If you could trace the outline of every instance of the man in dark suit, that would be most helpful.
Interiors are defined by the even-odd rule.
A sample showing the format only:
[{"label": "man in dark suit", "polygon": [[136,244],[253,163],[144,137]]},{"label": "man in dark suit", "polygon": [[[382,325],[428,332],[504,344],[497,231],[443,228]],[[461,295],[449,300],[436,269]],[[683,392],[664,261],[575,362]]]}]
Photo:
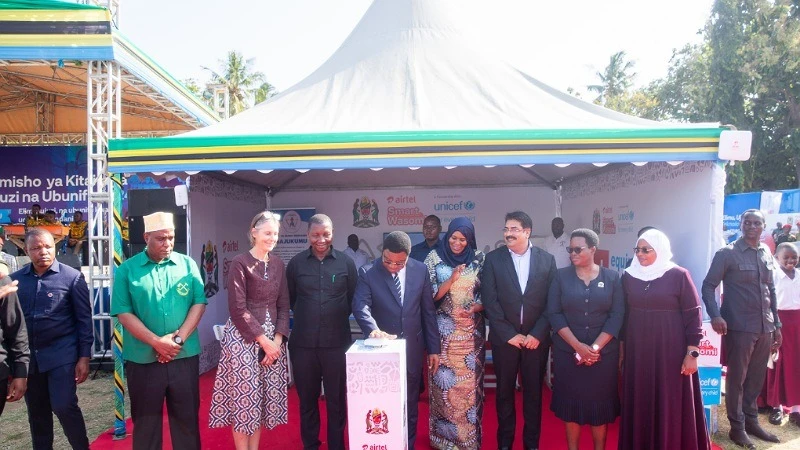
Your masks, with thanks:
[{"label": "man in dark suit", "polygon": [[538,449],[541,423],[541,390],[549,347],[549,324],[544,314],[549,286],[556,273],[556,266],[553,256],[541,249],[530,244],[532,224],[531,218],[524,212],[517,211],[506,214],[503,232],[506,244],[486,254],[481,280],[481,295],[490,326],[490,338],[494,368],[497,379],[496,404],[498,419],[497,441],[500,449],[511,449],[514,440],[515,420],[514,392],[517,375],[521,373],[524,424],[523,433],[523,444],[525,449]]},{"label": "man in dark suit", "polygon": [[365,336],[390,338],[398,337],[406,340],[407,377],[407,409],[409,449],[413,449],[416,433],[418,413],[419,385],[421,381],[424,353],[427,348],[428,356],[428,370],[434,374],[439,367],[440,337],[438,330],[431,286],[426,265],[409,258],[411,243],[407,233],[396,231],[388,234],[384,240],[382,257],[366,270],[361,270],[353,301],[353,313]]}]

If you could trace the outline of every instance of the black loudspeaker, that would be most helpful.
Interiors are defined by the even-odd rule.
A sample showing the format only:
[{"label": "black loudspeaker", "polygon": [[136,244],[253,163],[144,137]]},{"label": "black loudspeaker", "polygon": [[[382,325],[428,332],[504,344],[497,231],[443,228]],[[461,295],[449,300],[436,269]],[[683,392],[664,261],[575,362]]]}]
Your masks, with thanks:
[{"label": "black loudspeaker", "polygon": [[175,205],[174,191],[170,189],[145,189],[141,190],[128,190],[128,212],[129,238],[131,244],[144,244],[144,227],[143,216],[159,211],[173,213],[176,228],[175,233],[176,251],[179,243],[183,243],[184,250],[187,239],[187,222],[186,211],[183,207]]},{"label": "black loudspeaker", "polygon": [[[128,218],[129,232],[129,239],[132,244],[144,244],[144,223],[143,216],[131,216]],[[179,215],[173,211],[176,229],[175,230],[175,243],[187,243],[187,216],[184,214]],[[165,210],[156,210],[160,212]],[[185,213],[185,211],[180,212]]]}]

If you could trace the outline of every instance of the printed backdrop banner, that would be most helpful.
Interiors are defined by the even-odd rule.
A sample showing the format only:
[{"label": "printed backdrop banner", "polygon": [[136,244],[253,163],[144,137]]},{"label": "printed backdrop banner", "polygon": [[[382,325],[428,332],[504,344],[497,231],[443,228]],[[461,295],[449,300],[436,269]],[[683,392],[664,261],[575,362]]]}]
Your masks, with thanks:
[{"label": "printed backdrop banner", "polygon": [[280,237],[274,252],[287,264],[295,255],[309,248],[308,233],[308,219],[317,213],[315,208],[287,208],[283,209],[272,209],[272,212],[279,214],[281,218]]},{"label": "printed backdrop banner", "polygon": [[646,226],[653,226],[664,232],[670,240],[675,263],[689,270],[698,289],[705,276],[710,261],[711,249],[719,249],[723,243],[714,241],[713,227],[719,227],[721,217],[713,218],[711,202],[713,192],[712,171],[716,170],[712,162],[685,162],[675,166],[665,163],[649,163],[644,166],[625,165],[610,171],[566,183],[562,189],[562,211],[567,230],[582,227],[592,228],[599,236],[599,249],[608,251],[608,267],[622,272],[632,258],[638,230]]},{"label": "printed backdrop banner", "polygon": [[34,203],[41,204],[42,212],[53,209],[62,222],[70,222],[74,211],[78,210],[85,214],[88,208],[86,146],[50,146],[48,147],[5,147],[4,152],[4,160],[0,167],[0,223],[22,223]]},{"label": "printed backdrop banner", "polygon": [[200,175],[190,176],[189,211],[189,222],[190,238],[187,246],[190,257],[198,264],[204,283],[204,289],[208,304],[205,312],[197,329],[203,346],[200,362],[201,373],[216,366],[219,356],[219,345],[213,333],[213,325],[224,325],[229,316],[228,299],[228,274],[231,263],[234,257],[250,250],[248,228],[253,216],[264,209],[264,198],[262,192],[231,184]]},{"label": "printed backdrop banner", "polygon": [[[381,254],[384,234],[396,230],[420,234],[425,216],[434,214],[441,218],[444,231],[452,219],[461,216],[469,218],[475,225],[478,248],[483,251],[491,250],[503,244],[504,215],[508,212],[521,209],[533,218],[534,243],[540,245],[543,237],[550,233],[550,223],[555,214],[552,189],[545,187],[511,187],[507,188],[393,189],[339,191],[279,192],[271,202],[278,208],[287,208],[292,205],[303,204],[314,207],[316,211],[330,216],[334,226],[334,247],[340,250],[346,249],[348,235],[355,234],[360,238],[360,247],[375,259]],[[287,235],[282,225],[281,243]],[[302,231],[305,238],[305,227]]]}]

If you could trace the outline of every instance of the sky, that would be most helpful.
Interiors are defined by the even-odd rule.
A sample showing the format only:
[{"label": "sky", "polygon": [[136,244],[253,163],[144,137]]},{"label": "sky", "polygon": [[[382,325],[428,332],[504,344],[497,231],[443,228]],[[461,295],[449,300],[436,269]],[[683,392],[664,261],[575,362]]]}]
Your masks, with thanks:
[{"label": "sky", "polygon": [[[584,93],[586,86],[599,81],[596,74],[607,66],[611,55],[623,49],[635,64],[635,85],[641,86],[666,75],[672,51],[701,40],[699,33],[708,19],[713,0],[673,0],[669,2],[649,0],[572,0],[568,1],[536,0],[482,0],[472,16],[474,33],[502,58],[536,78],[562,90],[571,88]],[[119,29],[138,47],[179,80],[194,78],[202,85],[211,77],[202,65],[219,70],[220,62],[230,50],[240,51],[247,58],[254,58],[254,68],[264,73],[268,81],[282,91],[304,78],[331,56],[362,17],[372,0],[138,0],[121,2]]]}]

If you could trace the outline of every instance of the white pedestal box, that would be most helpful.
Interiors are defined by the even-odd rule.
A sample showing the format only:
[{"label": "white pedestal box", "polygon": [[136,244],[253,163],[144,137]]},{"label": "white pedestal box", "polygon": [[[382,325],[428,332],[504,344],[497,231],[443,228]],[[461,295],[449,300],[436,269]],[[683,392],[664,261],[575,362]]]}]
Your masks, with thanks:
[{"label": "white pedestal box", "polygon": [[407,390],[405,340],[391,340],[383,347],[366,347],[363,340],[357,340],[346,353],[349,448],[359,450],[406,450],[408,445],[407,439],[406,388]]}]

